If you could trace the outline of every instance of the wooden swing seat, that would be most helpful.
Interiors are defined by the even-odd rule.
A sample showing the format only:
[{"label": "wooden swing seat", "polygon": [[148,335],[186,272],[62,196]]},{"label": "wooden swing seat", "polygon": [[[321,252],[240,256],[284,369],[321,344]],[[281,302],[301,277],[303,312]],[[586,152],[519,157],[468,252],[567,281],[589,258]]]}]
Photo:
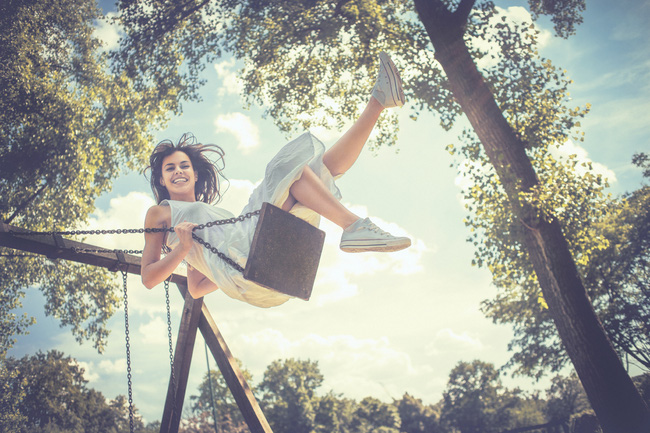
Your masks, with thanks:
[{"label": "wooden swing seat", "polygon": [[325,233],[321,230],[285,211],[268,203],[263,203],[243,275],[247,279],[267,288],[305,300],[310,298],[324,243]]}]

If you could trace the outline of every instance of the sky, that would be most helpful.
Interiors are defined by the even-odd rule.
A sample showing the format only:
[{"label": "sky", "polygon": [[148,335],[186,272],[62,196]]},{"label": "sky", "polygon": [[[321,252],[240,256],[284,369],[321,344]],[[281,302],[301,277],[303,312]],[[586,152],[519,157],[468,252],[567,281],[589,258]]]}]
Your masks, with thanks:
[{"label": "sky", "polygon": [[[451,370],[458,362],[478,359],[502,366],[512,356],[507,347],[512,335],[510,327],[494,324],[480,313],[480,303],[496,294],[488,270],[472,267],[473,246],[465,241],[469,233],[463,222],[465,215],[459,187],[462,181],[445,146],[456,142],[463,120],[450,132],[444,132],[433,115],[422,114],[416,122],[410,120],[408,107],[399,111],[398,149],[382,148],[375,152],[365,150],[353,168],[338,181],[345,205],[360,216],[367,216],[393,234],[411,236],[414,246],[398,253],[347,254],[339,251],[340,228],[325,220],[320,223],[327,237],[311,301],[294,300],[273,309],[260,309],[232,299],[217,291],[204,299],[232,352],[253,375],[253,385],[260,382],[267,366],[274,360],[292,358],[315,360],[325,378],[320,395],[332,391],[357,400],[369,396],[388,402],[407,393],[432,404],[440,400]],[[564,150],[594,163],[595,168],[608,176],[613,195],[639,188],[642,174],[630,163],[633,153],[650,150],[650,35],[646,28],[650,17],[650,1],[624,0],[618,2],[588,0],[583,23],[569,40],[554,37],[549,20],[540,20],[541,54],[565,69],[574,82],[569,89],[576,107],[591,103],[591,112],[582,123],[586,136],[583,144],[568,143]],[[156,139],[176,139],[190,131],[202,142],[218,143],[226,150],[226,172],[231,186],[220,206],[238,214],[271,158],[288,140],[258,108],[244,109],[241,88],[235,76],[238,65],[226,58],[208,67],[202,102],[185,104],[183,115],[171,120],[167,128],[156,133]],[[133,399],[147,422],[161,418],[169,371],[164,289],[160,286],[148,291],[136,276],[128,277]],[[37,322],[9,353],[16,357],[56,348],[78,360],[90,385],[109,398],[126,393],[126,361],[124,343],[124,316],[120,309],[109,322],[111,332],[105,353],[99,355],[88,342],[80,345],[56,319],[44,316],[44,300],[37,288],[29,288],[22,310],[36,317]],[[99,198],[89,227],[140,228],[147,209],[154,204],[147,181],[140,173],[124,173],[115,181],[113,190]],[[186,398],[195,394],[207,367],[201,336],[196,341]],[[109,248],[142,248],[141,237],[90,237],[87,242]],[[496,1],[508,18],[519,20],[529,17],[523,1]],[[504,384],[529,390],[546,388],[548,377],[536,384],[532,379],[503,377]],[[183,302],[174,288],[171,293],[173,330],[176,334]],[[97,34],[108,45],[116,43],[118,35],[113,27],[98,24]],[[343,132],[311,130],[329,147]],[[107,13],[115,8],[109,2],[102,5]]]}]

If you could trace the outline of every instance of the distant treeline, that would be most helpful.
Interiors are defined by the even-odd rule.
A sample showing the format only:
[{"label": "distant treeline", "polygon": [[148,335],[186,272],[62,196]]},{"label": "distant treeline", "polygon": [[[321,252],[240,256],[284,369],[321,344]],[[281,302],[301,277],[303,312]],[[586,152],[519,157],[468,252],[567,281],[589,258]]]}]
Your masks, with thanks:
[{"label": "distant treeline", "polygon": [[[499,372],[492,364],[481,361],[459,362],[451,372],[441,399],[435,404],[424,404],[421,399],[406,393],[399,399],[387,403],[371,396],[357,401],[331,391],[320,393],[324,379],[316,361],[287,359],[275,361],[268,366],[261,381],[254,386],[254,392],[275,433],[579,433],[601,431],[575,374],[568,377],[556,376],[542,396],[540,392],[529,393],[503,386]],[[16,359],[9,356],[0,366],[1,402],[0,431],[26,433],[54,432],[59,433],[121,433],[130,431],[127,398],[121,395],[109,401],[99,392],[88,387],[83,375],[84,371],[74,359],[56,350]],[[180,433],[206,433],[215,431],[215,418],[219,433],[245,433],[248,429],[219,371],[206,373],[196,395],[191,395],[185,406]],[[159,432],[159,421],[144,424],[136,406],[134,421],[135,431],[140,433]],[[650,373],[636,378],[636,382],[646,401],[650,400]],[[242,369],[249,383],[254,384],[249,371]]]}]

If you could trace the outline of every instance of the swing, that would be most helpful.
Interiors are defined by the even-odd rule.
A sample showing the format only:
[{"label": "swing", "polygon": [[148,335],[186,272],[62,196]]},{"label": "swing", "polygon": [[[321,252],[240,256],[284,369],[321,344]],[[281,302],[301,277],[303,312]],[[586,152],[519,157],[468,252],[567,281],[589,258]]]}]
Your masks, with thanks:
[{"label": "swing", "polygon": [[[194,240],[215,254],[236,270],[242,273],[244,278],[272,290],[305,300],[310,298],[323,247],[325,233],[301,219],[275,206],[265,202],[260,210],[229,219],[212,221],[198,226],[192,234]],[[197,231],[217,225],[234,224],[256,215],[259,216],[245,268],[241,266],[201,238]],[[66,248],[62,235],[81,235],[145,233],[173,231],[173,227],[167,229],[157,228],[86,230],[35,232],[12,229],[6,230],[11,234],[25,236],[52,235],[61,256],[65,256],[65,250],[72,250],[76,253],[108,253],[123,254],[141,254],[142,250],[137,250],[72,248]]]},{"label": "swing", "polygon": [[[199,327],[214,356],[251,432],[256,433],[270,433],[271,429],[266,419],[213,320],[202,299],[192,299],[185,288],[178,287],[185,298],[185,305],[176,349],[190,356],[182,355],[178,364],[172,348],[169,297],[169,282],[186,284],[185,277],[173,273],[165,283],[171,376],[161,429],[165,432],[177,431],[180,420],[180,413],[176,407],[177,402],[182,402],[185,391],[195,333]],[[125,254],[137,254],[143,251],[98,249],[91,245],[63,238],[62,235],[83,234],[115,234],[172,231],[173,229],[127,229],[33,232],[0,222],[0,246],[18,249],[44,255],[51,259],[63,259],[105,268],[122,272],[124,293],[125,330],[129,408],[129,431],[134,432],[134,418],[132,402],[131,381],[129,320],[126,278],[127,273],[139,274],[140,262],[138,257]],[[211,225],[235,222],[234,221],[213,221]],[[186,328],[183,333],[183,322]]]},{"label": "swing", "polygon": [[305,300],[310,298],[323,247],[325,234],[323,231],[269,203],[264,203],[261,209],[260,216],[252,242],[249,255],[243,275],[247,279],[268,288]]},{"label": "swing", "polygon": [[235,223],[259,214],[259,218],[253,238],[245,269],[193,232],[193,239],[218,256],[229,265],[242,273],[244,278],[272,290],[305,300],[310,298],[324,242],[325,233],[321,230],[277,207],[265,202],[260,210],[234,218],[209,222],[198,226],[195,232],[212,226]]}]

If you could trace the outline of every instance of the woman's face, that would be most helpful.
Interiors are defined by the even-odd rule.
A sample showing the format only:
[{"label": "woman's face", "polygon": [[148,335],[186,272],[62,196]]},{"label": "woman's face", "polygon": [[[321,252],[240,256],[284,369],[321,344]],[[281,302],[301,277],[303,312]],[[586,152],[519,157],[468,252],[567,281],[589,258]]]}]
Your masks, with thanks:
[{"label": "woman's face", "polygon": [[161,185],[165,187],[169,193],[170,199],[181,201],[195,201],[195,184],[198,179],[198,174],[195,172],[189,157],[183,151],[177,151],[172,154],[164,158],[162,164],[162,176],[160,180]]}]

